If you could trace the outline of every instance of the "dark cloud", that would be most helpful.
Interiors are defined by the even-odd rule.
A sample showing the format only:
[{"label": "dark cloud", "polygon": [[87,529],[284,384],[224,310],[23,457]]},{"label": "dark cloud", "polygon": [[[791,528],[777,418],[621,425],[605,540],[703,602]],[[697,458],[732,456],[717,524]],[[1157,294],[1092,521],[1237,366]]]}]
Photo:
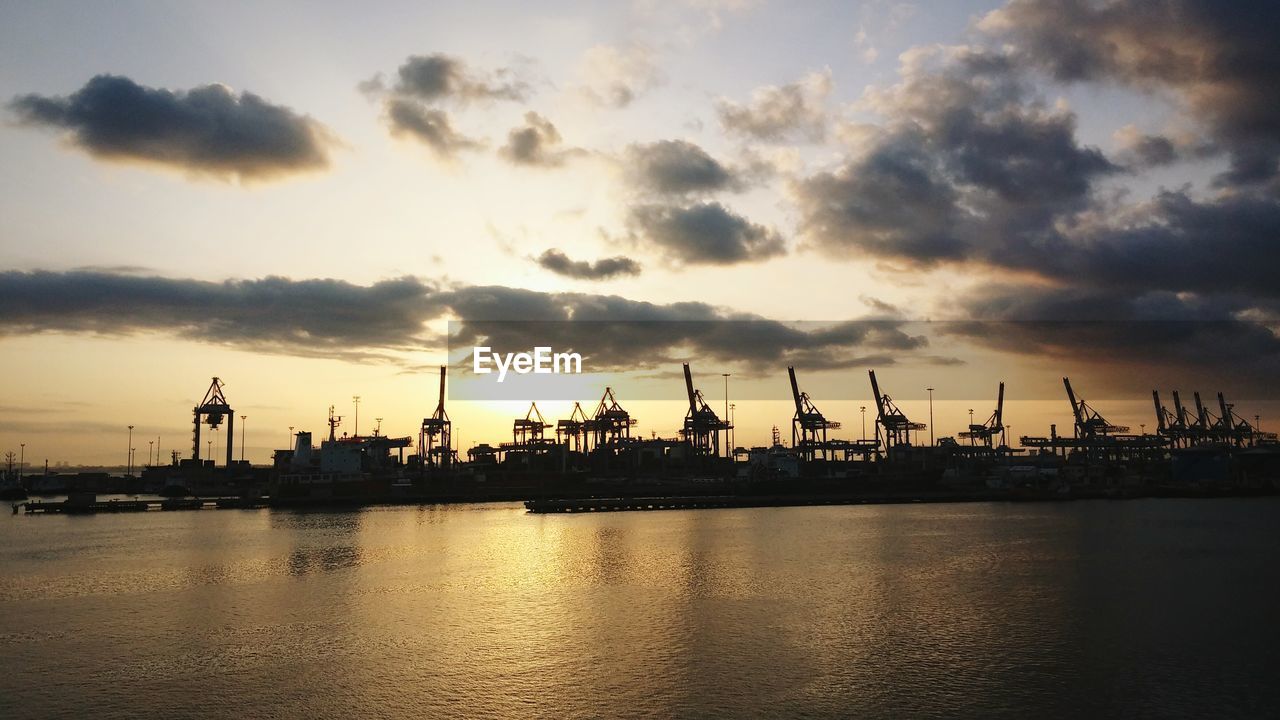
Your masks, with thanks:
[{"label": "dark cloud", "polygon": [[449,116],[445,111],[430,108],[416,102],[399,98],[390,98],[386,104],[386,116],[393,135],[412,138],[426,145],[441,159],[451,159],[464,150],[476,150],[484,147],[482,142],[462,135],[453,129]]},{"label": "dark cloud", "polygon": [[713,157],[696,144],[681,140],[666,140],[645,144],[634,144],[628,147],[624,159],[632,183],[640,190],[657,194],[678,195],[713,192],[723,190],[739,190],[745,187],[745,180]]},{"label": "dark cloud", "polygon": [[1179,159],[1178,148],[1170,138],[1160,135],[1141,134],[1135,131],[1125,133],[1119,138],[1121,143],[1121,154],[1126,166],[1137,169],[1161,166],[1171,164]]},{"label": "dark cloud", "polygon": [[1081,146],[1075,138],[1075,116],[1066,110],[1046,108],[1030,91],[1015,63],[1002,54],[966,48],[930,48],[905,54],[901,84],[869,93],[867,105],[887,118],[885,126],[839,168],[798,181],[794,187],[805,237],[831,254],[845,255],[852,251],[922,265],[971,260],[1006,265],[1028,247],[1041,247],[1061,216],[1089,208],[1093,182],[1121,170],[1095,148]]},{"label": "dark cloud", "polygon": [[219,282],[93,272],[0,272],[0,337],[41,332],[80,333],[123,336],[141,333],[164,333],[199,342],[255,351],[309,357],[406,362],[406,353],[444,347],[444,338],[432,332],[432,322],[443,327],[445,317],[461,321],[451,331],[455,345],[486,338],[495,346],[521,349],[547,344],[591,356],[593,369],[650,369],[691,357],[776,371],[787,362],[800,362],[810,368],[852,367],[871,358],[888,365],[894,355],[932,362],[926,339],[898,320],[851,321],[843,323],[787,324],[698,302],[649,303],[610,295],[541,292],[500,286],[444,287],[412,278],[399,278],[362,286],[336,280],[293,280],[277,277]]},{"label": "dark cloud", "polygon": [[636,241],[650,244],[667,257],[683,264],[726,265],[763,260],[783,254],[787,251],[782,237],[776,230],[751,222],[714,201],[689,206],[639,205],[631,209],[627,222]]},{"label": "dark cloud", "polygon": [[831,75],[829,71],[812,73],[796,82],[780,86],[768,86],[757,88],[747,103],[741,104],[725,99],[718,100],[716,109],[723,129],[755,140],[776,142],[791,139],[819,141],[825,137],[827,124],[825,103],[831,89]]},{"label": "dark cloud", "polygon": [[461,59],[449,55],[437,54],[410,56],[398,69],[393,91],[402,96],[430,102],[448,98],[464,100],[496,99],[520,101],[526,98],[530,90],[528,84],[517,77],[513,69],[501,68],[487,76],[472,71]]},{"label": "dark cloud", "polygon": [[513,164],[538,167],[556,167],[561,165],[569,158],[584,154],[582,150],[575,148],[563,148],[560,134],[551,122],[537,113],[531,111],[524,114],[525,125],[511,130],[508,135],[508,143],[498,152]]},{"label": "dark cloud", "polygon": [[1277,303],[1258,303],[1241,295],[1208,297],[1163,291],[1132,293],[1121,289],[1015,284],[983,286],[967,295],[954,310],[972,321],[937,324],[940,333],[964,336],[977,344],[1013,354],[1051,359],[1066,366],[1086,366],[1108,370],[1105,374],[1128,383],[1180,383],[1195,382],[1225,383],[1243,392],[1272,394],[1273,379],[1280,368],[1280,337],[1276,333]]},{"label": "dark cloud", "polygon": [[11,271],[0,274],[0,336],[38,332],[70,332],[120,336],[145,331],[159,331],[209,343],[306,356],[359,358],[388,350],[411,350],[423,342],[423,320],[437,313],[433,287],[410,278],[383,281],[364,287],[337,280],[293,280],[277,277],[217,282],[85,271],[28,273]]},{"label": "dark cloud", "polygon": [[1221,180],[1228,184],[1244,184],[1269,180],[1276,175],[1280,153],[1280,102],[1280,48],[1275,31],[1280,25],[1280,4],[1264,0],[1224,3],[1211,0],[1110,0],[1106,3],[1083,0],[1015,0],[988,15],[979,23],[983,30],[1014,41],[1021,60],[1044,69],[1062,81],[1106,81],[1148,89],[1171,89],[1177,93],[1189,114],[1206,125],[1232,156],[1232,169]]},{"label": "dark cloud", "polygon": [[858,249],[877,257],[907,258],[924,264],[963,258],[967,250],[965,240],[957,235],[957,221],[962,212],[958,206],[959,193],[942,175],[934,158],[924,152],[921,145],[904,136],[883,144],[866,155],[833,172],[819,173],[798,183],[795,194],[802,219],[801,232],[835,254]]},{"label": "dark cloud", "polygon": [[577,279],[594,280],[605,280],[624,275],[638,275],[641,271],[641,265],[631,258],[620,256],[600,259],[595,261],[573,260],[557,249],[547,249],[536,260],[537,264],[543,268],[560,275]]},{"label": "dark cloud", "polygon": [[388,87],[380,74],[358,85],[360,91],[369,97],[382,97],[386,121],[393,135],[416,139],[431,148],[437,157],[446,160],[456,157],[459,151],[480,149],[486,144],[456,131],[449,113],[439,106],[447,102],[460,103],[481,100],[524,100],[530,92],[528,85],[511,69],[501,68],[487,75],[470,69],[461,59],[447,54],[411,55],[397,70],[395,82]]},{"label": "dark cloud", "polygon": [[328,164],[328,150],[335,140],[321,124],[284,106],[274,105],[249,92],[237,95],[224,85],[204,85],[185,92],[144,87],[125,77],[99,74],[70,96],[60,97],[31,94],[14,97],[8,106],[22,124],[65,130],[71,143],[94,156],[112,160],[137,161],[172,167],[203,175],[255,180],[326,168]]}]

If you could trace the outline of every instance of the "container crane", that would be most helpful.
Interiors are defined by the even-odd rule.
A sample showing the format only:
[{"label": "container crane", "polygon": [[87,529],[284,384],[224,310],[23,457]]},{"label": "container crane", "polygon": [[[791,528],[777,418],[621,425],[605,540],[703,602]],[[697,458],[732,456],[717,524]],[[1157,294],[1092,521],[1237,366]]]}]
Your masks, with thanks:
[{"label": "container crane", "polygon": [[1003,418],[1003,406],[1005,386],[1005,382],[1000,382],[998,387],[997,404],[993,413],[985,423],[979,424],[970,424],[967,431],[960,433],[959,437],[970,441],[970,445],[980,443],[989,449],[993,447],[994,437],[999,435],[1001,439],[1000,445],[1005,446]]},{"label": "container crane", "polygon": [[689,363],[684,363],[683,367],[689,406],[680,435],[691,443],[696,454],[715,457],[719,455],[719,433],[728,431],[732,426],[727,420],[721,420],[711,407],[707,404],[700,390],[694,388]]},{"label": "container crane", "polygon": [[225,417],[228,425],[226,455],[226,467],[231,468],[233,457],[234,425],[235,414],[225,397],[222,381],[218,377],[214,377],[201,403],[193,408],[193,450],[192,459],[198,463],[201,459],[200,446],[201,424],[206,424],[212,429],[218,428]]},{"label": "container crane", "polygon": [[789,366],[788,371],[792,393],[795,405],[795,414],[792,421],[792,444],[805,460],[812,460],[820,453],[823,460],[827,460],[829,447],[827,431],[831,429],[840,429],[841,423],[826,419],[813,403],[809,395],[799,390],[794,368]]},{"label": "container crane", "polygon": [[1072,406],[1076,437],[1083,439],[1101,438],[1130,431],[1127,426],[1121,426],[1110,423],[1082,399],[1077,399],[1068,377],[1064,377],[1063,381],[1070,402]]},{"label": "container crane", "polygon": [[439,387],[438,404],[432,416],[423,419],[419,437],[419,447],[420,459],[423,468],[445,469],[456,460],[456,454],[452,447],[451,428],[452,423],[447,414],[445,406],[446,380],[447,366],[441,364],[439,375]]},{"label": "container crane", "polygon": [[637,423],[619,403],[611,387],[607,387],[592,417],[583,428],[591,436],[591,446],[597,449],[607,446],[614,447],[630,439],[631,428]]},{"label": "container crane", "polygon": [[558,420],[556,427],[556,438],[558,442],[573,452],[584,453],[588,451],[588,427],[590,422],[580,404],[575,402],[573,410],[569,418]]},{"label": "container crane", "polygon": [[910,445],[910,432],[927,429],[925,424],[910,421],[901,410],[896,407],[889,395],[881,393],[874,370],[869,370],[869,376],[877,408],[877,441],[880,440],[881,427],[884,433],[883,440],[886,452],[899,445]]}]

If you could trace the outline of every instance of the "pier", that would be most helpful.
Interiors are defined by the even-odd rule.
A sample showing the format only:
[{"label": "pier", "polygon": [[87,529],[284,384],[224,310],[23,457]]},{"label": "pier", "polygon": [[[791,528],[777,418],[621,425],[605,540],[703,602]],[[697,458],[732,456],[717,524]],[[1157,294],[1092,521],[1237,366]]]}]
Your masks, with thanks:
[{"label": "pier", "polygon": [[26,514],[86,514],[213,509],[242,509],[263,508],[268,506],[268,498],[217,497],[213,498],[167,498],[126,500],[122,499],[98,500],[72,497],[62,501],[27,501],[13,504],[13,511],[16,515],[21,507],[25,507]]}]

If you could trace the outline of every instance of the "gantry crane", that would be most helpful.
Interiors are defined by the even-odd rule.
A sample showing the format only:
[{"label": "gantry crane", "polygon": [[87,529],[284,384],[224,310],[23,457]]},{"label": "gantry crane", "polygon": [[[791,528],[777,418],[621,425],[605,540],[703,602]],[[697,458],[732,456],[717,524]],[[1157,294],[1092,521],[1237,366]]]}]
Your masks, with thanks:
[{"label": "gantry crane", "polygon": [[592,417],[586,424],[585,430],[590,434],[592,447],[598,450],[605,447],[615,447],[630,439],[631,428],[637,423],[619,403],[611,387],[607,387]]},{"label": "gantry crane", "polygon": [[1130,431],[1127,426],[1121,426],[1110,423],[1082,399],[1077,399],[1068,377],[1064,377],[1063,381],[1070,402],[1072,406],[1075,431],[1075,437],[1082,439],[1100,438]]},{"label": "gantry crane", "polygon": [[794,368],[789,366],[788,371],[792,393],[795,405],[795,414],[792,421],[792,444],[803,460],[811,460],[820,455],[822,460],[827,460],[829,447],[827,431],[831,429],[840,429],[841,423],[826,419],[813,403],[809,395],[799,390]]},{"label": "gantry crane", "polygon": [[448,416],[445,407],[446,379],[447,366],[441,364],[439,375],[439,389],[438,404],[432,416],[423,419],[419,438],[419,454],[423,469],[447,469],[456,459],[456,453],[452,446],[451,429],[451,421]]},{"label": "gantry crane", "polygon": [[193,449],[192,460],[201,461],[200,444],[201,424],[207,424],[212,430],[220,426],[225,417],[227,421],[226,466],[230,469],[233,459],[234,423],[235,416],[224,395],[222,383],[218,377],[213,377],[210,385],[202,402],[193,408]]},{"label": "gantry crane", "polygon": [[715,457],[719,455],[719,433],[728,431],[732,426],[727,420],[721,420],[706,402],[700,390],[694,388],[689,364],[685,363],[683,367],[689,406],[680,435],[691,443],[696,454]]},{"label": "gantry crane", "polygon": [[570,452],[586,453],[589,449],[588,443],[589,437],[588,429],[590,421],[579,403],[575,402],[573,410],[569,418],[558,420],[556,428],[556,438],[558,443],[565,446]]},{"label": "gantry crane", "polygon": [[516,418],[513,423],[513,442],[515,446],[526,446],[536,444],[541,444],[544,440],[544,431],[551,426],[545,419],[536,406],[536,402],[531,403],[531,407],[524,418]]},{"label": "gantry crane", "polygon": [[910,446],[910,432],[927,429],[926,424],[910,421],[902,411],[898,409],[889,396],[881,393],[874,370],[869,370],[870,380],[877,408],[877,438],[879,442],[881,429],[883,429],[883,441],[886,452],[890,451],[895,447],[902,445]]},{"label": "gantry crane", "polygon": [[1000,438],[1000,446],[1006,445],[1004,436],[1003,413],[1003,406],[1005,386],[1005,382],[1000,382],[998,388],[997,405],[991,417],[983,424],[970,424],[967,431],[960,433],[959,437],[970,441],[971,446],[980,443],[987,448],[993,448],[994,439],[998,434]]}]

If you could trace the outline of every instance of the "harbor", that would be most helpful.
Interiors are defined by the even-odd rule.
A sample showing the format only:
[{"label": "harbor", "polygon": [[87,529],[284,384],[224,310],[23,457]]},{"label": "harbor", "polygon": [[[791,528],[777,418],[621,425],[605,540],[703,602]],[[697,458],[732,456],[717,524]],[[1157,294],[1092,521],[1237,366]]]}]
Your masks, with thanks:
[{"label": "harbor", "polygon": [[[1155,433],[1136,433],[1110,420],[1081,396],[1068,378],[1062,378],[1071,431],[1009,438],[1005,383],[995,389],[995,409],[985,421],[973,420],[957,435],[919,439],[930,424],[906,415],[870,369],[866,375],[874,402],[873,435],[855,439],[840,438],[841,423],[828,417],[801,387],[795,367],[786,368],[793,408],[789,437],[774,425],[769,446],[734,446],[734,423],[716,411],[696,385],[689,363],[682,366],[687,409],[676,437],[642,436],[633,432],[637,422],[610,386],[590,412],[576,402],[569,417],[549,422],[535,403],[513,420],[510,441],[477,443],[461,455],[447,407],[447,367],[440,366],[436,407],[413,435],[349,434],[340,431],[343,420],[330,406],[326,434],[317,446],[310,430],[293,432],[293,447],[275,450],[270,467],[235,460],[233,424],[236,413],[216,376],[192,414],[191,455],[143,467],[139,475],[54,478],[5,472],[5,489],[15,514],[83,514],[213,509],[305,508],[522,501],[532,513],[837,504],[1248,496],[1274,494],[1280,486],[1280,443],[1218,393],[1212,406],[1196,391],[1189,407],[1175,390],[1170,407],[1152,390]],[[219,459],[201,436],[225,425],[227,444]],[[66,500],[27,499],[51,490]],[[110,493],[130,496],[99,501]]]}]

